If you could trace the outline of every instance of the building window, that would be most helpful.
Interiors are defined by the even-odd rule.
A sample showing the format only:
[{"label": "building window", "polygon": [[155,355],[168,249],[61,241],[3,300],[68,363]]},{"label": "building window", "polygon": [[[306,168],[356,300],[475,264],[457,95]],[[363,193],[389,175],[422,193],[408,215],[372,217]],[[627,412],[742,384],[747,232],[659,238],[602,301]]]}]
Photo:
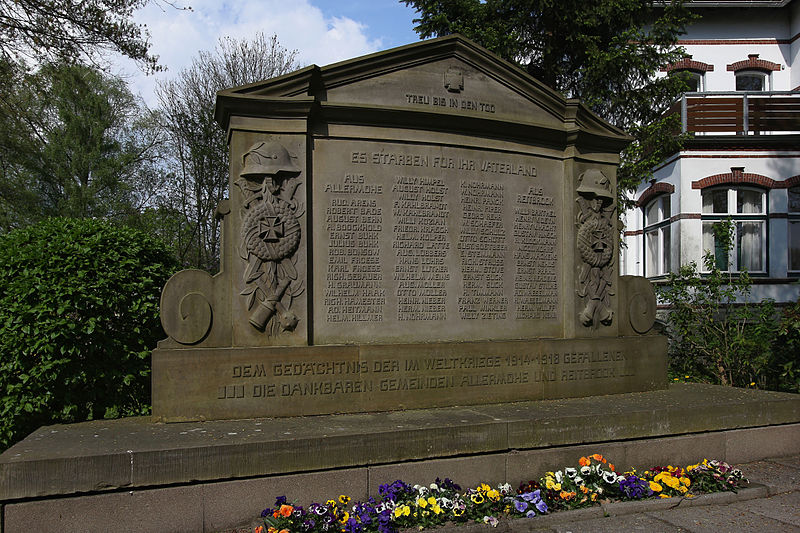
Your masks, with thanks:
[{"label": "building window", "polygon": [[657,197],[646,205],[644,211],[645,226],[644,230],[645,248],[645,276],[651,277],[664,275],[671,271],[671,235],[670,220],[671,208],[669,195],[665,194]]},{"label": "building window", "polygon": [[[766,227],[766,193],[762,190],[750,188],[713,188],[702,191],[702,241],[704,253],[709,251],[713,253],[717,267],[725,271],[746,271],[758,273],[766,271]],[[732,219],[734,232],[730,250],[726,253],[721,241],[714,232],[714,225],[728,218]]]},{"label": "building window", "polygon": [[795,273],[800,273],[800,186],[788,188],[788,255],[789,253],[788,270]]},{"label": "building window", "polygon": [[746,71],[740,71],[735,73],[736,81],[736,91],[763,91],[768,90],[768,76],[766,73],[758,71]]},{"label": "building window", "polygon": [[700,92],[704,91],[704,73],[690,70],[673,70],[668,74],[671,76],[680,76],[687,86],[686,92]]}]

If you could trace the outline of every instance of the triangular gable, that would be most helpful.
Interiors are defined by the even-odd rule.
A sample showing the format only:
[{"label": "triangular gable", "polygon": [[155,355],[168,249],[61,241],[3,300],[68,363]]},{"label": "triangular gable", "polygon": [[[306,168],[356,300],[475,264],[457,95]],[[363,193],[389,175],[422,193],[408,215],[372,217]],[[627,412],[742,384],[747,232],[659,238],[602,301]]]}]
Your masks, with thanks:
[{"label": "triangular gable", "polygon": [[[460,35],[452,35],[400,47],[321,67],[313,65],[286,75],[220,92],[217,104],[249,97],[273,104],[277,101],[307,101],[310,97],[323,104],[364,106],[442,114],[446,122],[448,116],[470,117],[514,122],[559,130],[581,129],[606,137],[623,137],[624,133],[593,115],[588,109],[574,101],[568,101],[560,94],[515,66]],[[225,126],[225,118],[218,108],[218,120]]]}]

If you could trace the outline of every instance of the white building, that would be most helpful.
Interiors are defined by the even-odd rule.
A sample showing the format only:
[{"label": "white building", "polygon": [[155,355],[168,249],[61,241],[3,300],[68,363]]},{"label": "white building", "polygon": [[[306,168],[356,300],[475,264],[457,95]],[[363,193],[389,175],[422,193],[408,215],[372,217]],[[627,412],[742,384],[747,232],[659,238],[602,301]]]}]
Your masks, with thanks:
[{"label": "white building", "polygon": [[688,29],[679,44],[685,48],[688,57],[669,68],[668,76],[682,71],[691,77],[696,92],[687,93],[673,105],[673,111],[680,112],[683,130],[694,134],[681,150],[656,167],[652,181],[643,183],[635,193],[638,208],[625,214],[625,246],[620,253],[622,274],[643,275],[657,282],[680,265],[694,261],[701,266],[704,250],[715,250],[711,224],[729,216],[735,223],[734,247],[729,256],[716,252],[718,264],[734,273],[746,269],[754,280],[752,298],[772,297],[777,301],[793,301],[798,299],[800,274],[800,0],[761,0],[719,1],[697,0],[687,2],[702,18]]}]

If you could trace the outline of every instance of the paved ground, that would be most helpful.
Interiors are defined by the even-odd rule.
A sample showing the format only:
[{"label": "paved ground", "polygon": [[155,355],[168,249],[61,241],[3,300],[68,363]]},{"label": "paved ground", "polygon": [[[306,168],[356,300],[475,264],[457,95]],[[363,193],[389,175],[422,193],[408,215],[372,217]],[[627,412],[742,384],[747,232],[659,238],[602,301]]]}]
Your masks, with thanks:
[{"label": "paved ground", "polygon": [[[691,500],[656,500],[641,502],[620,503],[576,511],[555,513],[542,517],[501,522],[496,529],[480,524],[438,529],[438,533],[559,533],[676,532],[800,532],[800,455],[738,465],[753,484],[737,494],[723,493],[702,496]],[[248,533],[253,529],[238,529],[224,533]]]}]

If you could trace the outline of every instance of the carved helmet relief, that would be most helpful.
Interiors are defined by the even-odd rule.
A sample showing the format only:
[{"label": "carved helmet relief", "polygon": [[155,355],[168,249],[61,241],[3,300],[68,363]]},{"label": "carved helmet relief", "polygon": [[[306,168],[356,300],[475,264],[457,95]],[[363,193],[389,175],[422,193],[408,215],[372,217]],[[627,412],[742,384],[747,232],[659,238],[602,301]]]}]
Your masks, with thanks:
[{"label": "carved helmet relief", "polygon": [[614,294],[612,287],[613,272],[614,232],[612,217],[615,210],[614,197],[610,181],[599,169],[589,169],[578,177],[577,200],[579,210],[577,221],[577,246],[581,260],[578,279],[580,285],[577,294],[587,302],[578,315],[580,321],[584,326],[596,328],[601,324],[610,325],[613,319],[610,297]]},{"label": "carved helmet relief", "polygon": [[246,264],[243,275],[244,288],[239,295],[246,298],[250,324],[268,335],[276,335],[283,331],[293,331],[300,320],[291,309],[293,299],[304,291],[303,281],[298,275],[296,267],[297,258],[296,254],[301,240],[301,227],[298,218],[303,217],[303,207],[295,197],[301,171],[294,158],[282,144],[276,141],[263,141],[255,144],[242,156],[243,169],[235,183],[241,190],[243,197],[240,214],[242,220],[239,253]]}]

